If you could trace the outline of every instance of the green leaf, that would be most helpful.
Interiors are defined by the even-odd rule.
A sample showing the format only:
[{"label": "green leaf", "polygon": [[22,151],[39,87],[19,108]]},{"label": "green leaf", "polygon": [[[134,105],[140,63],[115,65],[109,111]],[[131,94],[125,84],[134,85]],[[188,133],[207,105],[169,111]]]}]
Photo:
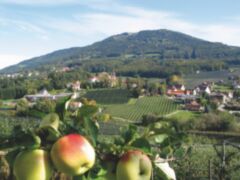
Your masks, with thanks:
[{"label": "green leaf", "polygon": [[83,175],[79,176],[75,176],[74,175],[73,180],[88,180],[88,178]]},{"label": "green leaf", "polygon": [[96,106],[89,105],[85,105],[81,107],[78,112],[78,118],[82,119],[86,117],[91,117],[98,112],[98,107]]},{"label": "green leaf", "polygon": [[41,144],[41,140],[39,136],[38,136],[30,130],[28,131],[20,130],[22,131],[17,131],[11,136],[5,140],[5,141],[0,144],[0,148],[1,150],[14,148],[23,147],[27,148],[31,148],[36,149],[34,148],[39,148]]},{"label": "green leaf", "polygon": [[58,117],[62,120],[64,120],[64,117],[66,113],[66,110],[65,106],[66,108],[66,103],[72,98],[70,97],[66,97],[68,98],[64,98],[58,101],[56,105],[55,112],[60,116]]},{"label": "green leaf", "polygon": [[49,114],[43,118],[43,119],[40,124],[40,128],[51,127],[57,130],[59,126],[60,121],[59,118],[58,114],[54,113],[51,113]]},{"label": "green leaf", "polygon": [[147,139],[143,138],[140,138],[136,140],[131,144],[131,146],[136,148],[139,149],[140,149],[146,153],[151,153],[151,146]]},{"label": "green leaf", "polygon": [[177,149],[176,149],[174,153],[174,157],[180,159],[184,158],[184,157],[187,153],[188,152],[188,148],[186,147],[181,147]]},{"label": "green leaf", "polygon": [[137,126],[133,125],[129,125],[128,129],[124,131],[123,130],[122,136],[124,139],[126,146],[128,143],[128,145],[136,139],[137,139],[139,135],[137,131]]},{"label": "green leaf", "polygon": [[83,120],[83,122],[84,128],[86,132],[88,137],[91,138],[92,142],[94,145],[95,147],[96,145],[96,144],[98,136],[98,128],[96,124],[92,119],[85,117]]},{"label": "green leaf", "polygon": [[171,146],[167,146],[161,149],[161,157],[165,157],[164,158],[168,156],[173,153],[173,150]]},{"label": "green leaf", "polygon": [[151,137],[153,138],[155,143],[161,144],[164,140],[168,138],[168,135],[166,134],[158,134],[160,135],[155,135]]},{"label": "green leaf", "polygon": [[50,126],[46,127],[39,129],[38,134],[39,132],[39,134],[42,138],[42,139],[53,142],[57,140],[61,135],[59,131],[54,128]]}]

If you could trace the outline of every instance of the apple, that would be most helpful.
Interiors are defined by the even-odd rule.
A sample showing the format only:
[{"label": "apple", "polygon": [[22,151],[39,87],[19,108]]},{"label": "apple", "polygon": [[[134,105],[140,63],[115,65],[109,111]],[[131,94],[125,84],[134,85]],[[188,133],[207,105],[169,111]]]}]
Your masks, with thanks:
[{"label": "apple", "polygon": [[70,134],[61,138],[57,141],[54,144],[51,150],[51,156],[53,163],[58,171],[59,171],[68,175],[74,176],[83,174],[91,168],[92,168],[95,162],[95,150],[86,138],[78,134]]},{"label": "apple", "polygon": [[152,172],[152,165],[151,161],[147,155],[142,152],[138,150],[129,150],[131,151],[127,151],[120,159],[117,165],[117,180],[150,180]]},{"label": "apple", "polygon": [[49,153],[43,150],[39,149],[34,149],[36,150],[27,150],[19,153],[15,159],[13,168],[14,174],[17,180],[50,180],[51,177],[53,173],[53,169],[50,158]]}]

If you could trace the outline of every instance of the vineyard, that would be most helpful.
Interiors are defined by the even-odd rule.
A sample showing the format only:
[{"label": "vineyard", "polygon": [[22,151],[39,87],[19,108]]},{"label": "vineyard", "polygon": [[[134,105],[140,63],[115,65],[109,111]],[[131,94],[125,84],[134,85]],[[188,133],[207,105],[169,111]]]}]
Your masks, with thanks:
[{"label": "vineyard", "polygon": [[130,97],[131,97],[131,93],[127,90],[121,89],[105,89],[101,90],[95,90],[89,91],[83,96],[89,99],[93,99],[99,103],[100,104],[120,104],[127,103]]},{"label": "vineyard", "polygon": [[19,126],[23,127],[23,128],[27,129],[36,125],[39,124],[39,120],[32,118],[23,118],[11,117],[7,117],[1,116],[0,121],[0,129],[1,129],[0,133],[0,137],[3,137],[12,134],[14,127]]},{"label": "vineyard", "polygon": [[177,173],[177,177],[181,180],[190,179],[232,179],[239,179],[240,174],[239,169],[239,150],[229,145],[225,146],[225,165],[223,165],[223,161],[222,146],[221,144],[216,145],[214,149],[214,144],[193,144],[190,153],[183,159],[177,160],[173,165]]},{"label": "vineyard", "polygon": [[168,99],[165,97],[144,97],[139,99],[138,99],[135,104],[126,104],[116,105],[106,106],[105,112],[110,114],[114,117],[119,117],[125,119],[134,120],[132,121],[140,120],[143,115],[150,114],[154,114],[160,116],[162,116],[173,112],[177,110],[178,109],[178,105],[174,102],[172,100]]}]

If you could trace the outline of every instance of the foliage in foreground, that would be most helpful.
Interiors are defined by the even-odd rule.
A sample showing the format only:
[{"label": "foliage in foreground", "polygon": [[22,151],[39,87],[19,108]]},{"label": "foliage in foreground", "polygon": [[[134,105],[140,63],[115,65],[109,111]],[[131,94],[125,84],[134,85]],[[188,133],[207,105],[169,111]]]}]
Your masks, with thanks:
[{"label": "foliage in foreground", "polygon": [[[98,108],[92,101],[85,101],[84,106],[83,106],[75,112],[70,114],[66,112],[66,107],[69,101],[63,101],[57,104],[56,109],[56,114],[47,116],[53,118],[53,122],[57,122],[59,116],[59,128],[53,128],[55,127],[51,120],[49,122],[44,119],[39,127],[27,129],[15,128],[13,134],[1,140],[0,150],[8,151],[6,158],[12,171],[14,161],[17,154],[22,151],[28,149],[43,149],[47,151],[51,150],[52,146],[59,138],[68,134],[75,133],[85,136],[91,143],[94,147],[97,155],[97,159],[94,167],[83,175],[78,177],[74,177],[74,179],[100,179],[104,180],[108,171],[106,164],[107,159],[111,159],[116,164],[121,156],[128,150],[139,150],[147,154],[150,158],[154,166],[154,179],[170,179],[162,172],[158,161],[161,159],[166,163],[170,160],[183,157],[188,149],[182,145],[185,135],[178,132],[173,128],[172,128],[168,122],[159,122],[152,124],[147,127],[140,130],[137,126],[131,125],[126,129],[122,130],[120,136],[115,137],[110,141],[102,141],[99,137],[99,122],[103,116],[99,113]],[[11,172],[10,179],[13,175],[11,170]],[[56,174],[60,174],[57,171]]]}]

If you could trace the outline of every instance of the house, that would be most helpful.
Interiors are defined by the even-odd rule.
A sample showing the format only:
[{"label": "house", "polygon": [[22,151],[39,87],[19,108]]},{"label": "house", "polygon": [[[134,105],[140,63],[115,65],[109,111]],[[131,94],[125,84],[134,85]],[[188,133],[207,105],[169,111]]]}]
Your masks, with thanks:
[{"label": "house", "polygon": [[65,86],[68,86],[66,87],[74,91],[78,91],[81,90],[81,85],[80,81],[76,81],[76,82],[69,83]]},{"label": "house", "polygon": [[167,91],[167,95],[172,96],[177,96],[186,95],[190,95],[191,93],[191,91],[189,90],[174,90],[168,89]]},{"label": "house", "polygon": [[198,98],[196,96],[191,94],[192,95],[180,95],[176,96],[176,101],[179,102],[184,102],[182,103],[186,102],[184,103],[189,102],[196,100]]},{"label": "house", "polygon": [[185,86],[183,85],[172,85],[174,86],[169,86],[167,90],[167,95],[172,96],[177,96],[190,95],[192,94],[191,90],[186,90]]},{"label": "house", "polygon": [[227,101],[227,96],[225,94],[221,93],[212,93],[209,97],[210,101],[213,102],[214,102],[220,105],[221,104],[225,104]]},{"label": "house", "polygon": [[100,73],[96,76],[91,77],[89,80],[90,83],[105,82],[105,81],[109,82],[111,87],[113,87],[117,85],[117,78],[115,73],[110,74],[106,72],[101,72],[103,73]]},{"label": "house", "polygon": [[58,99],[66,97],[72,95],[72,93],[64,93],[55,95],[51,95],[46,89],[41,90],[39,93],[38,93],[34,95],[25,95],[25,98],[29,101],[34,102],[38,100],[44,99],[53,100],[58,100]]},{"label": "house", "polygon": [[202,84],[198,86],[194,89],[197,94],[201,94],[206,93],[207,94],[211,94],[211,90],[210,86],[205,84]]},{"label": "house", "polygon": [[198,103],[196,101],[192,101],[189,103],[185,104],[185,109],[191,111],[203,111],[203,107]]},{"label": "house", "polygon": [[68,67],[64,67],[59,71],[62,72],[68,72],[72,70]]},{"label": "house", "polygon": [[232,92],[224,93],[214,92],[216,93],[213,93],[209,96],[210,100],[210,101],[215,102],[218,104],[225,104],[230,101],[233,97],[233,96]]},{"label": "house", "polygon": [[179,90],[184,91],[186,90],[186,87],[182,84],[176,84],[178,85],[173,85],[168,87],[168,89],[170,89],[175,91]]}]

